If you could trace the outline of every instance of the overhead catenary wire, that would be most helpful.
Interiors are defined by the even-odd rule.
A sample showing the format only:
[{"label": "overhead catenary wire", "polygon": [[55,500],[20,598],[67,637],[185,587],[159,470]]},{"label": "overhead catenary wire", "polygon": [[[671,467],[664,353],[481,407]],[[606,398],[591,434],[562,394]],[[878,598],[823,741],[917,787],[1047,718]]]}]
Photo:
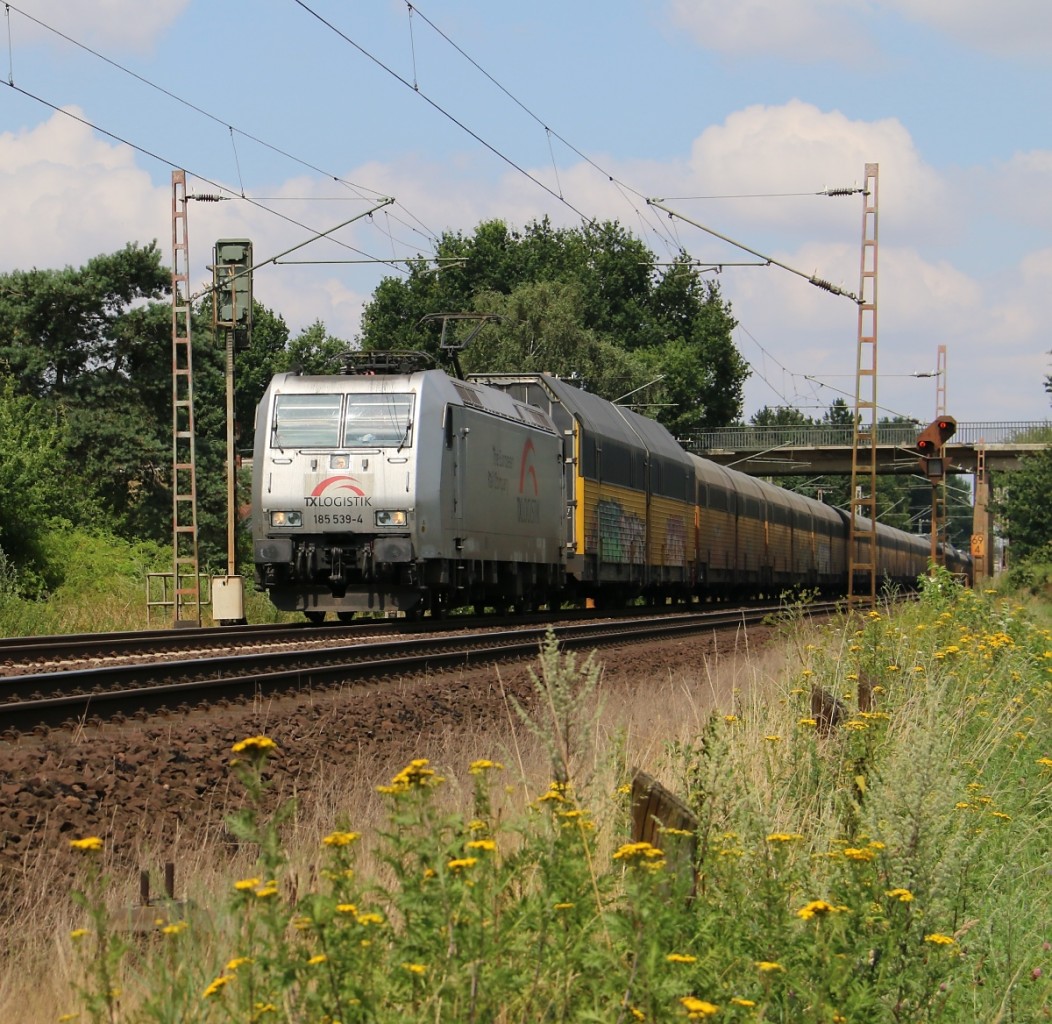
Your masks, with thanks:
[{"label": "overhead catenary wire", "polygon": [[[22,95],[107,137],[171,168],[176,169],[182,167],[179,163],[133,142],[91,121],[57,105],[15,84],[11,84],[11,88]],[[316,234],[318,230],[294,218],[272,209],[247,196],[242,199],[253,206],[303,230]],[[188,170],[189,174],[219,190],[230,193],[233,197],[237,197],[235,190],[194,171]],[[371,255],[356,247],[338,239],[330,239],[335,243],[349,250],[368,257]],[[391,264],[398,261],[375,259],[376,262]]]},{"label": "overhead catenary wire", "polygon": [[[297,5],[326,25],[346,42],[353,46],[403,84],[419,94],[433,107],[502,159],[588,222],[592,221],[564,196],[558,173],[558,167],[552,142],[553,137],[559,141],[589,165],[602,174],[634,209],[645,232],[656,231],[673,248],[680,252],[687,251],[674,232],[669,230],[671,219],[655,218],[656,223],[648,223],[649,219],[644,217],[643,211],[649,209],[650,204],[636,205],[633,198],[644,199],[643,194],[604,169],[535,114],[429,19],[413,4],[407,3],[410,19],[410,40],[413,62],[413,82],[408,82],[393,71],[345,34],[320,16],[301,0],[295,0]],[[544,129],[550,156],[555,174],[556,190],[552,190],[541,181],[500,152],[421,92],[416,74],[416,40],[412,25],[414,15],[418,16],[496,87],[540,126]],[[353,191],[366,188],[351,183],[251,134],[236,128],[224,120],[168,90],[150,81],[142,76],[27,14],[15,6],[17,12],[109,64],[200,114],[226,127],[231,139],[242,197],[250,201],[245,191],[235,138],[235,132],[273,151],[337,182]],[[805,277],[812,283],[836,293],[852,296],[812,275],[808,276],[774,260],[768,259],[755,251],[730,240],[732,244],[736,244],[765,261],[757,266],[776,264]],[[171,166],[177,165],[114,133],[100,129],[86,121],[79,119],[114,139]],[[363,255],[364,261],[381,263],[394,267],[398,264],[409,262],[396,257],[384,258],[373,257],[352,246],[339,242],[337,243]],[[775,195],[831,195],[849,194],[858,190],[829,189],[819,192],[770,194]],[[62,112],[67,113],[27,91],[19,89],[26,95]],[[728,261],[721,261],[712,265],[718,271],[722,266],[749,265],[744,263],[738,264]],[[278,212],[262,205],[258,196],[255,203],[271,215],[282,217]],[[289,222],[307,230],[314,230],[293,218],[283,217]],[[425,233],[433,240],[436,235],[424,228]],[[397,218],[390,218],[390,211],[385,211],[385,217],[400,222]],[[394,235],[388,232],[393,247]],[[717,232],[712,232],[717,237],[726,238]],[[11,5],[7,5],[9,22]],[[694,266],[700,266],[702,261],[695,261]],[[288,197],[273,197],[277,201]],[[210,180],[200,175],[196,175],[205,181]],[[9,51],[11,46],[9,24]],[[699,225],[704,230],[711,230]],[[13,78],[13,70],[9,77]]]},{"label": "overhead catenary wire", "polygon": [[[11,10],[43,29],[155,91],[216,124],[228,129],[233,145],[236,134],[335,183],[351,192],[359,200],[373,201],[383,196],[382,192],[344,178],[255,135],[231,124],[226,120],[144,76],[12,4],[5,4],[9,23]],[[431,242],[436,238],[435,232],[404,206],[399,207],[413,224],[395,220],[411,230],[418,231]],[[241,175],[235,144],[234,153],[239,179]],[[9,76],[9,85],[14,85],[13,72]],[[8,37],[10,46],[11,34],[9,25]],[[325,197],[314,197],[321,200]]]},{"label": "overhead catenary wire", "polygon": [[810,275],[772,257],[766,255],[752,248],[665,206],[661,199],[651,198],[646,201],[656,208],[664,211],[671,217],[677,217],[687,223],[755,256],[805,279],[814,285],[833,294],[849,298],[857,304],[861,304],[862,299],[857,295],[814,275]]},{"label": "overhead catenary wire", "polygon": [[565,205],[586,222],[592,220],[567,199],[563,197],[448,111],[424,92],[374,55],[345,33],[329,20],[313,9],[303,0],[293,0],[294,3],[400,83],[414,92],[439,113],[469,135],[490,152],[518,172],[533,182],[555,199]]}]

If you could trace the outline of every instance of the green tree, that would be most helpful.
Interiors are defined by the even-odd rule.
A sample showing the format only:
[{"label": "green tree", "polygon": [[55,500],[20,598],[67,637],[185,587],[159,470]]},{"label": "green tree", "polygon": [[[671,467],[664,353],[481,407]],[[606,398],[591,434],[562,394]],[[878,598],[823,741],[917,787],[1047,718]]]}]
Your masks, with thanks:
[{"label": "green tree", "polygon": [[24,392],[41,397],[82,397],[100,369],[124,372],[134,346],[132,335],[121,328],[130,309],[142,300],[158,298],[170,289],[170,272],[162,266],[156,242],[144,247],[131,242],[116,253],[95,256],[79,269],[14,271],[0,276],[0,361],[8,366]]},{"label": "green tree", "polygon": [[152,301],[167,292],[171,273],[161,265],[158,246],[130,243],[116,253],[95,256],[78,269],[16,271],[0,276],[0,362],[10,369],[20,393],[43,402],[47,415],[65,424],[57,461],[76,466],[77,487],[66,489],[65,516],[73,521],[95,522],[89,512],[98,508],[106,527],[132,535],[156,530],[163,501],[165,462],[170,463],[170,428],[166,439],[157,422],[170,405],[170,308]]},{"label": "green tree", "polygon": [[594,331],[583,326],[583,295],[580,285],[544,281],[520,284],[508,295],[485,291],[474,299],[476,307],[499,317],[499,321],[483,328],[461,355],[464,372],[547,372],[564,377],[578,376],[588,390],[615,398],[644,383],[643,370],[629,353],[605,340]]},{"label": "green tree", "polygon": [[77,476],[70,471],[61,454],[65,435],[65,428],[46,406],[29,396],[19,393],[11,376],[0,372],[0,565],[13,566],[21,580],[32,580],[37,576],[40,542],[45,532],[58,517],[66,514],[70,492],[74,489]]},{"label": "green tree", "polygon": [[1010,474],[1003,498],[995,503],[994,513],[999,517],[1000,533],[1010,541],[1012,561],[1017,562],[1034,558],[1052,559],[1052,503],[1048,500],[1052,491],[1052,448],[1046,448],[1039,452],[1022,456],[1018,470]]},{"label": "green tree", "polygon": [[[677,435],[732,422],[740,413],[747,367],[732,343],[734,320],[716,285],[703,281],[682,253],[669,268],[659,268],[652,253],[615,221],[557,230],[545,219],[517,233],[498,220],[481,224],[471,238],[457,232],[441,236],[437,246],[438,269],[416,263],[405,278],[383,280],[363,313],[362,347],[419,349],[440,356],[441,323],[420,323],[427,314],[475,312],[499,313],[503,318],[498,328],[486,328],[474,343],[497,363],[464,352],[462,362],[479,371],[526,370],[526,363],[511,364],[516,352],[537,368],[581,376],[600,395],[613,400],[652,380],[656,382],[645,396],[647,406]],[[558,289],[522,289],[546,283]],[[536,362],[543,350],[545,366]]]}]

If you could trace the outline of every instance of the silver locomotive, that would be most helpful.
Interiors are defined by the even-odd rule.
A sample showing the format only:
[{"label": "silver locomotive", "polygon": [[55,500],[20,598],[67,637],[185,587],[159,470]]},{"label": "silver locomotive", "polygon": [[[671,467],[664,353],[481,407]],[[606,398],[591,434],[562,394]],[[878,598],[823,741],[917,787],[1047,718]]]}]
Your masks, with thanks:
[{"label": "silver locomotive", "polygon": [[364,611],[440,612],[449,605],[530,606],[546,601],[562,584],[564,522],[562,445],[550,417],[502,392],[450,377],[438,369],[424,369],[415,354],[365,353],[349,355],[347,374],[331,376],[276,375],[257,408],[253,464],[253,545],[256,581],[280,610],[301,611],[318,622],[330,611],[345,619]]}]

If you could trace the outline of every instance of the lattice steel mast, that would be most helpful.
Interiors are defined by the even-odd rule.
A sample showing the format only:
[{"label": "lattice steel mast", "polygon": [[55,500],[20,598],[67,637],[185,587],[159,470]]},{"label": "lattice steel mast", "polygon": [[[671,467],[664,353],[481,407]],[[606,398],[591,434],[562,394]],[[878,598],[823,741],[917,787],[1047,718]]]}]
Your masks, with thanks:
[{"label": "lattice steel mast", "polygon": [[173,503],[173,626],[201,624],[200,574],[199,570],[195,436],[194,420],[187,210],[185,170],[174,170],[172,176],[172,385],[173,441],[172,485]]},{"label": "lattice steel mast", "polygon": [[876,536],[877,364],[878,178],[878,163],[866,163],[863,193],[862,241],[858,313],[856,384],[853,429],[848,567],[848,608],[876,604]]}]

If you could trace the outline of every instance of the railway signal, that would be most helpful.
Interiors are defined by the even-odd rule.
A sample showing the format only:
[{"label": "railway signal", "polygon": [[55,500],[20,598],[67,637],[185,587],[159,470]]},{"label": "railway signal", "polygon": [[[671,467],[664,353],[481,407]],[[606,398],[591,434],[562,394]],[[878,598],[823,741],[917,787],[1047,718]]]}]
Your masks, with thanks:
[{"label": "railway signal", "polygon": [[246,239],[222,239],[215,242],[213,268],[213,306],[215,326],[233,333],[235,348],[239,350],[247,348],[250,342],[252,323],[252,242]]},{"label": "railway signal", "polygon": [[920,469],[928,479],[934,482],[944,478],[947,467],[947,461],[943,451],[945,443],[955,434],[957,425],[955,419],[949,416],[941,416],[924,429],[919,436],[916,445],[921,457],[919,461]]}]

